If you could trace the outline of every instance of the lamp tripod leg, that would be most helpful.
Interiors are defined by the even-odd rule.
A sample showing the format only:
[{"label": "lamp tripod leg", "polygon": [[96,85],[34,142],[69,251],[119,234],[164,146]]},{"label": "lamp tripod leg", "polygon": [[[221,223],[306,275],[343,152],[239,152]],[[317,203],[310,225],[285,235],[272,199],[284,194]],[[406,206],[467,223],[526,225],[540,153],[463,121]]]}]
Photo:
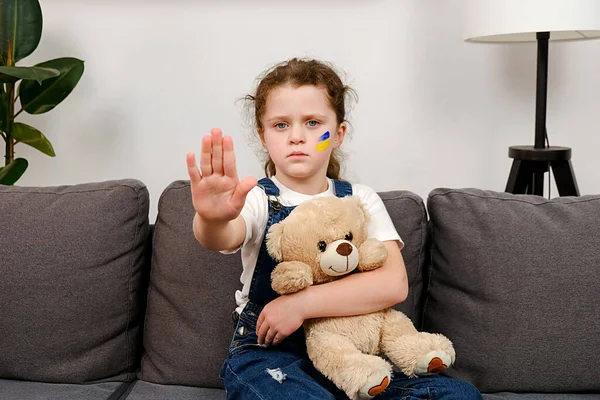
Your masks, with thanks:
[{"label": "lamp tripod leg", "polygon": [[558,191],[560,196],[580,196],[579,191],[574,172],[571,161],[569,160],[559,160],[557,161],[552,161],[551,165],[554,175]]}]

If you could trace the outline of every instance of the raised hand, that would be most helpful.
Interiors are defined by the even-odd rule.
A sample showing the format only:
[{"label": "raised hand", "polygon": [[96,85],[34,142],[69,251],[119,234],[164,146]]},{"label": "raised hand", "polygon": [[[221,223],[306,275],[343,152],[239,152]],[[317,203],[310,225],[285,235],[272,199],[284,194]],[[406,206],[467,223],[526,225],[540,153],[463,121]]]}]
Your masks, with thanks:
[{"label": "raised hand", "polygon": [[223,137],[220,129],[211,129],[211,135],[203,136],[199,170],[197,166],[194,153],[188,153],[186,158],[188,171],[190,179],[193,205],[196,212],[206,223],[223,223],[234,219],[241,213],[247,194],[258,183],[255,177],[246,177],[241,182],[238,178],[232,138],[227,136]]}]

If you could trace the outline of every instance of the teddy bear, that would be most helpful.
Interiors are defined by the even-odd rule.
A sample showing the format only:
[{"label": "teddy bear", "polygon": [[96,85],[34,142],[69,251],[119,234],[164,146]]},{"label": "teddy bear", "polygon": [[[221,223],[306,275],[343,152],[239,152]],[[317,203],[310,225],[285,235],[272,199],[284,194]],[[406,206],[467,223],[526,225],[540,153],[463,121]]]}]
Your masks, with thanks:
[{"label": "teddy bear", "polygon": [[[450,367],[455,361],[455,351],[450,340],[441,334],[418,332],[409,317],[391,307],[378,312],[353,316],[318,318],[306,320],[303,325],[308,356],[318,370],[344,392],[351,399],[366,399],[374,397],[386,389],[392,379],[393,364],[408,377],[438,373]],[[349,274],[373,270],[382,266],[387,258],[387,251],[383,242],[367,236],[370,215],[360,199],[355,196],[338,197],[324,196],[304,202],[296,207],[287,218],[271,226],[267,233],[267,250],[277,263],[271,275],[271,285],[274,291],[282,295],[294,293],[312,285],[316,285],[340,279]],[[358,292],[357,296],[369,296]]]}]

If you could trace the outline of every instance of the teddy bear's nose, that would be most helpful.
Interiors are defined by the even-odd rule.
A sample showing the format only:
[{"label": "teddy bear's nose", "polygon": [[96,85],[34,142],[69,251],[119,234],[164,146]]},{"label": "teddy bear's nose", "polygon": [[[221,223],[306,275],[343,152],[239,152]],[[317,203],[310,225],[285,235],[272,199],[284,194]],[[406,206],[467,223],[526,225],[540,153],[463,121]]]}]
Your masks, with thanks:
[{"label": "teddy bear's nose", "polygon": [[343,256],[347,256],[352,253],[352,247],[350,244],[346,243],[341,243],[341,244],[337,246],[336,251],[339,254]]}]

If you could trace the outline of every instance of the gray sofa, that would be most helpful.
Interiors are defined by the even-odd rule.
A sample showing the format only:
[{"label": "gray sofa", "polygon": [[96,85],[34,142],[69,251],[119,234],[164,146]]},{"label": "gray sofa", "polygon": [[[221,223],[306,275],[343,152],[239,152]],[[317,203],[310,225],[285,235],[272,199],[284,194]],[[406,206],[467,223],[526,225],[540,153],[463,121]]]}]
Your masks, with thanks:
[{"label": "gray sofa", "polygon": [[[149,196],[145,184],[136,180],[122,180],[57,187],[0,187],[0,400],[74,399],[147,400],[225,399],[218,373],[233,331],[234,291],[239,288],[240,254],[226,256],[204,250],[196,243],[191,230],[192,212],[188,181],[177,181],[168,186],[160,197],[157,221],[148,220]],[[471,189],[434,189],[426,201],[406,190],[379,193],[406,244],[404,252],[411,288],[408,299],[396,307],[409,315],[420,329],[444,333],[456,344],[457,364],[447,374],[472,382],[490,399],[600,399],[600,375],[596,370],[600,340],[600,196],[551,199]]]}]

